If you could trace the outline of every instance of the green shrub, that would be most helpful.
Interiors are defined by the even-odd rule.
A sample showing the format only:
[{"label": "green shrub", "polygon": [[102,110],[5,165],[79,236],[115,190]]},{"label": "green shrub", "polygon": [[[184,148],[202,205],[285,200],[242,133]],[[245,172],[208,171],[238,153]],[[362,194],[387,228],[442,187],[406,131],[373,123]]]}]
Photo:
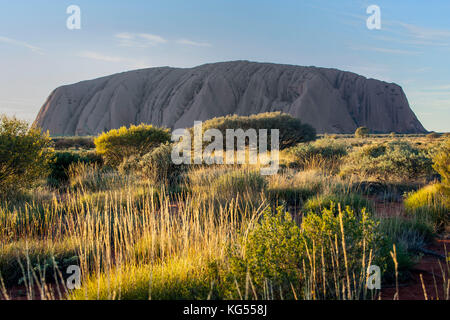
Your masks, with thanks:
[{"label": "green shrub", "polygon": [[[319,214],[312,213],[305,217],[300,227],[294,222],[289,214],[279,208],[274,216],[270,210],[266,210],[261,219],[249,232],[247,237],[244,236],[236,247],[230,247],[229,254],[230,275],[226,278],[235,280],[242,289],[251,280],[258,298],[315,298],[331,298],[342,297],[342,289],[335,289],[350,284],[350,288],[344,295],[349,292],[352,296],[360,295],[365,283],[365,268],[369,263],[376,264],[384,271],[387,267],[387,262],[389,254],[386,250],[386,243],[378,229],[377,224],[364,210],[356,216],[349,208],[338,212],[333,208],[324,210]],[[346,272],[352,276],[350,283],[345,279]],[[345,236],[345,245],[342,241]]]},{"label": "green shrub", "polygon": [[40,179],[46,177],[49,171],[49,164],[52,160],[53,155],[53,151],[50,147],[51,141],[48,134],[44,134],[37,128],[29,128],[26,122],[13,118],[9,118],[5,116],[0,116],[0,195],[4,196],[26,188],[32,187]]},{"label": "green shrub", "polygon": [[95,147],[94,141],[93,137],[53,137],[52,140],[55,149],[58,150],[65,150],[74,148],[75,149],[87,149],[85,150],[94,149]]},{"label": "green shrub", "polygon": [[292,206],[302,205],[306,200],[310,198],[316,194],[320,191],[320,186],[316,185],[309,186],[303,186],[281,187],[267,187],[266,195],[269,201],[274,204],[282,204],[283,202],[287,205],[294,205]]},{"label": "green shrub", "polygon": [[169,129],[158,128],[151,125],[146,125],[142,124],[138,126],[133,125],[129,128],[123,127],[102,134],[94,140],[97,153],[103,156],[107,164],[113,166],[118,166],[127,158],[131,156],[143,156],[162,143],[170,142],[171,137]]},{"label": "green shrub", "polygon": [[241,129],[245,131],[249,129],[254,129],[258,132],[259,129],[267,129],[268,141],[268,149],[270,149],[271,133],[271,129],[279,129],[280,149],[284,149],[295,145],[301,142],[307,142],[315,139],[316,135],[315,129],[311,126],[307,124],[303,124],[300,120],[293,117],[287,114],[279,112],[273,112],[271,113],[264,113],[247,116],[240,116],[234,115],[214,118],[204,122],[202,127],[203,131],[210,129],[217,129],[221,131],[225,141],[226,139],[226,129]]},{"label": "green shrub", "polygon": [[356,129],[355,133],[355,137],[360,138],[364,138],[369,136],[370,132],[370,130],[368,128],[363,126]]},{"label": "green shrub", "polygon": [[427,139],[432,140],[440,138],[441,136],[440,134],[435,132],[432,132],[426,135],[426,137]]},{"label": "green shrub", "polygon": [[374,213],[373,205],[372,202],[365,197],[359,194],[355,193],[340,193],[336,194],[332,194],[320,195],[316,197],[313,197],[307,200],[302,210],[307,213],[311,211],[318,214],[325,208],[329,208],[331,204],[336,210],[338,204],[340,204],[342,208],[349,207],[354,211],[359,212],[366,208],[370,213]]},{"label": "green shrub", "polygon": [[48,177],[48,183],[51,185],[56,187],[67,182],[69,179],[68,171],[70,166],[73,164],[82,163],[95,163],[101,166],[102,159],[94,153],[61,152],[56,152],[54,160],[50,165],[50,173]]},{"label": "green shrub", "polygon": [[163,144],[156,148],[152,151],[143,156],[137,165],[140,174],[141,174],[155,184],[164,185],[172,187],[178,185],[181,181],[182,174],[187,170],[186,165],[178,165],[174,164],[171,158],[172,146],[168,144]]},{"label": "green shrub", "polygon": [[356,176],[362,179],[374,179],[384,181],[410,181],[428,177],[432,174],[432,162],[430,157],[426,151],[417,148],[406,142],[395,141],[386,143],[377,143],[361,147],[348,155],[345,159],[341,171],[341,176]]},{"label": "green shrub", "polygon": [[[292,219],[289,213],[283,212],[281,206],[274,216],[270,210],[265,211],[262,218],[250,232],[247,237],[243,237],[237,247],[231,247],[229,253],[229,270],[231,274],[228,275],[229,281],[235,278],[242,291],[248,285],[249,277],[256,289],[257,294],[261,297],[268,282],[278,298],[285,292],[290,297],[292,297],[291,284],[297,287],[302,279],[302,267],[305,257],[304,242],[300,229]],[[232,292],[237,288],[234,285],[230,285]]]}]

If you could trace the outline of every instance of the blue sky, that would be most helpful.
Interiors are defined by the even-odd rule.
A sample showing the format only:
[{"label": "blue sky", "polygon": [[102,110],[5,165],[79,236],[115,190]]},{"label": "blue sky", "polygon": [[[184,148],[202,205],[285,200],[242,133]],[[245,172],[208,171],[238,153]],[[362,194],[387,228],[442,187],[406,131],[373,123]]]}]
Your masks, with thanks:
[{"label": "blue sky", "polygon": [[[190,67],[210,62],[244,60],[337,68],[358,73],[364,76],[397,83],[402,86],[416,115],[428,130],[450,132],[450,1],[444,0],[415,1],[389,0],[354,1],[349,0],[327,1],[286,0],[282,1],[254,0],[131,0],[127,1],[101,0],[54,0],[12,1],[0,0],[0,112],[32,121],[51,91],[59,86],[127,70],[156,66]],[[381,30],[369,30],[366,26],[366,8],[373,3],[381,8]],[[68,30],[66,8],[73,4],[81,7],[81,30]]]}]

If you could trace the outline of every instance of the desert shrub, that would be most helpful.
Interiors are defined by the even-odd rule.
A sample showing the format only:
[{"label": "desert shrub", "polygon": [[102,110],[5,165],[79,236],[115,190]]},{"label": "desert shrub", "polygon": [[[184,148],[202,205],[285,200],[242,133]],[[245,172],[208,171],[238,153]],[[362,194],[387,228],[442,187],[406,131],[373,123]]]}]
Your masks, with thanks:
[{"label": "desert shrub", "polygon": [[95,148],[94,139],[93,137],[53,137],[52,140],[55,149],[58,150],[65,150],[74,148],[75,149],[87,149],[85,150],[93,149]]},{"label": "desert shrub", "polygon": [[52,160],[53,151],[50,147],[51,141],[48,134],[44,134],[37,128],[30,128],[26,122],[13,118],[9,118],[5,116],[0,116],[0,195],[4,196],[26,188],[31,187],[40,179],[46,177],[49,171],[49,164]]},{"label": "desert shrub", "polygon": [[448,187],[450,187],[450,138],[446,138],[442,146],[433,158],[433,167],[436,172],[441,176],[442,183]]},{"label": "desert shrub", "polygon": [[433,224],[436,231],[441,231],[448,225],[450,217],[449,218],[450,206],[450,187],[443,185],[445,184],[436,183],[427,186],[415,192],[412,192],[408,194],[404,202],[406,210],[410,214]]},{"label": "desert shrub", "polygon": [[357,212],[361,211],[365,208],[371,213],[375,212],[374,211],[372,202],[365,197],[357,193],[338,193],[336,194],[328,194],[320,195],[311,198],[307,200],[303,207],[303,211],[307,213],[312,211],[318,214],[325,208],[329,208],[331,204],[335,210],[337,207],[339,203],[342,208],[349,207],[353,210]]},{"label": "desert shrub", "polygon": [[440,138],[441,136],[440,134],[435,132],[432,132],[426,135],[426,137],[427,139],[432,140]]},{"label": "desert shrub", "polygon": [[[319,279],[317,285],[327,288],[332,292],[322,293],[324,298],[333,298],[341,296],[336,286],[348,287],[352,297],[364,298],[364,293],[366,282],[366,268],[370,265],[376,265],[380,267],[381,275],[385,277],[390,268],[390,252],[392,248],[388,240],[379,229],[379,224],[364,208],[357,212],[348,207],[340,210],[331,205],[329,209],[323,209],[321,213],[307,214],[302,223],[303,234],[310,250],[308,257],[308,262],[317,275],[312,274],[312,279]],[[354,282],[348,281],[347,273]]]},{"label": "desert shrub", "polygon": [[356,129],[355,133],[355,137],[360,138],[364,138],[369,136],[370,132],[370,130],[368,128],[363,126]]},{"label": "desert shrub", "polygon": [[154,127],[151,125],[146,125],[142,124],[138,126],[133,125],[129,128],[123,127],[112,130],[97,137],[94,141],[97,153],[103,156],[107,165],[118,166],[127,158],[131,156],[143,156],[162,143],[170,142],[171,137],[169,129]]},{"label": "desert shrub", "polygon": [[428,153],[424,150],[419,149],[406,142],[395,141],[386,143],[377,143],[364,146],[351,153],[344,159],[344,163],[341,169],[341,175],[345,177],[348,176],[356,176],[363,179],[370,178],[383,181],[410,181],[428,177],[432,172],[432,162]]},{"label": "desert shrub", "polygon": [[[377,223],[368,216],[364,210],[356,216],[349,208],[338,212],[333,208],[324,210],[319,214],[312,213],[305,217],[300,227],[294,222],[289,214],[279,208],[274,216],[269,210],[265,211],[261,219],[249,232],[247,237],[243,237],[236,247],[231,247],[229,251],[230,279],[235,279],[242,289],[250,279],[259,298],[267,298],[267,291],[272,292],[273,298],[334,298],[342,296],[342,291],[334,288],[351,287],[348,291],[352,296],[359,294],[365,283],[365,267],[370,263],[378,265],[382,270],[386,269],[388,256],[384,239],[382,234],[378,230]],[[345,276],[346,272],[352,275],[351,283],[346,282]],[[347,257],[347,262],[344,261],[344,249]],[[342,240],[345,236],[345,246]]]},{"label": "desert shrub", "polygon": [[70,152],[55,152],[55,156],[54,160],[50,165],[50,173],[48,177],[48,183],[52,186],[58,186],[65,183],[69,180],[68,169],[72,164],[83,163],[96,163],[100,166],[102,162],[102,158],[91,152],[82,153]]},{"label": "desert shrub", "polygon": [[225,141],[226,139],[226,129],[241,129],[245,131],[249,129],[255,129],[258,134],[258,129],[267,129],[268,141],[268,149],[270,149],[271,133],[271,129],[279,129],[279,133],[280,149],[284,149],[295,145],[301,142],[307,142],[315,139],[316,135],[316,131],[312,126],[303,123],[299,120],[287,114],[279,112],[273,112],[271,113],[264,113],[247,116],[240,116],[234,115],[222,117],[214,118],[204,122],[202,127],[203,131],[210,129],[217,129],[221,131]]},{"label": "desert shrub", "polygon": [[[304,243],[300,229],[292,219],[289,213],[285,213],[280,206],[274,216],[270,210],[265,211],[262,218],[250,232],[247,237],[242,237],[239,244],[229,249],[229,279],[235,279],[242,290],[248,285],[249,277],[256,289],[257,294],[261,297],[265,287],[269,282],[271,288],[274,288],[275,293],[278,297],[285,292],[292,298],[291,284],[297,287],[302,279],[302,262],[305,258]],[[236,287],[230,286],[232,291]]]},{"label": "desert shrub", "polygon": [[313,185],[309,187],[307,186],[278,187],[268,187],[266,194],[268,200],[272,203],[276,204],[280,204],[284,203],[287,205],[293,205],[295,206],[303,204],[306,200],[318,193],[320,189],[316,186]]},{"label": "desert shrub", "polygon": [[289,153],[293,155],[294,161],[289,164],[289,166],[304,168],[314,167],[314,164],[327,168],[334,168],[340,163],[340,159],[347,155],[347,146],[346,144],[335,139],[326,138],[310,143],[305,144],[301,143],[289,149]]},{"label": "desert shrub", "polygon": [[163,144],[143,156],[137,165],[137,169],[141,175],[155,184],[161,184],[173,187],[181,182],[182,174],[187,170],[186,165],[182,164],[178,165],[174,164],[171,158],[172,146],[169,144]]}]

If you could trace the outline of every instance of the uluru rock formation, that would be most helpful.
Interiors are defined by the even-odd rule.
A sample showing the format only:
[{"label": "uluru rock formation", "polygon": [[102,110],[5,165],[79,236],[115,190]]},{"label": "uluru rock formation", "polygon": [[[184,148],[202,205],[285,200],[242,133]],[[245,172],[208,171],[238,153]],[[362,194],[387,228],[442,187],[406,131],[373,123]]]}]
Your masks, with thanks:
[{"label": "uluru rock formation", "polygon": [[353,133],[358,126],[365,126],[378,133],[421,133],[426,131],[410,108],[406,97],[401,87],[395,84],[367,78],[353,73],[333,69],[241,61],[235,61],[201,65],[193,68],[182,68],[160,67],[131,71],[59,87],[52,92],[38,114],[35,124],[55,135],[91,135],[126,125],[145,123],[172,128],[189,127],[196,121],[230,114],[245,115],[274,111],[284,111],[315,127],[318,133]]}]

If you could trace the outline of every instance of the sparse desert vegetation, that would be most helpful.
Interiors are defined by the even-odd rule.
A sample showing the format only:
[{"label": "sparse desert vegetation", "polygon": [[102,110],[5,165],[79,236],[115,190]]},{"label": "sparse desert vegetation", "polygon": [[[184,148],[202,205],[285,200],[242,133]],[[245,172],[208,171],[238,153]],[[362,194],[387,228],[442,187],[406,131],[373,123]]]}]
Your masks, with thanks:
[{"label": "sparse desert vegetation", "polygon": [[[402,298],[398,288],[411,282],[413,268],[425,254],[439,254],[427,248],[438,239],[449,239],[449,136],[430,137],[423,135],[381,135],[369,134],[318,136],[307,126],[291,120],[289,116],[276,113],[250,117],[233,117],[210,120],[206,127],[224,129],[229,127],[262,128],[268,123],[272,128],[287,123],[281,136],[280,169],[277,175],[261,176],[258,164],[214,165],[175,165],[170,158],[172,148],[169,130],[144,125],[120,129],[95,137],[50,137],[16,119],[2,118],[0,124],[0,297],[4,299],[26,298],[31,299],[382,299]],[[449,260],[444,257],[434,275],[437,279],[435,285],[426,288],[429,298],[450,299]],[[366,287],[369,265],[378,265],[382,272],[382,288],[395,288],[393,296]],[[71,264],[81,267],[81,287],[72,291],[66,287],[67,269]]]}]

